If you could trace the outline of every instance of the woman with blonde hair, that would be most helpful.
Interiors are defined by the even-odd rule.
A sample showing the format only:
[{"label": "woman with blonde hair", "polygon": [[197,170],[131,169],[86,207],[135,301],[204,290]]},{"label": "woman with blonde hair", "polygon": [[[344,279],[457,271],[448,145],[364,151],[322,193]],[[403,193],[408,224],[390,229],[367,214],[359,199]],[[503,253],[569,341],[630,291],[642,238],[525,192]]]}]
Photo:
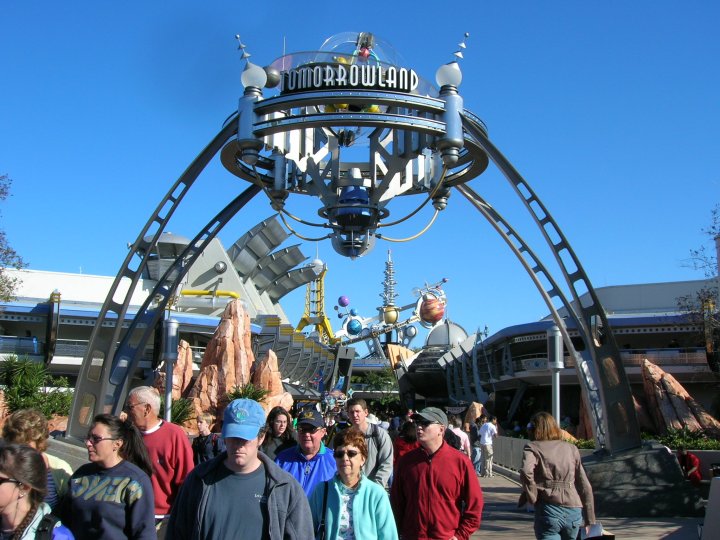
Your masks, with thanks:
[{"label": "woman with blonde hair", "polygon": [[47,476],[44,461],[39,452],[29,446],[11,443],[0,445],[0,540],[28,540],[35,539],[44,531],[45,537],[55,540],[72,540],[73,536],[67,528],[62,525],[56,517],[52,516],[50,508],[43,500],[45,496]]},{"label": "woman with blonde hair", "polygon": [[66,461],[46,453],[48,446],[49,431],[47,419],[42,412],[35,409],[21,409],[8,416],[2,430],[2,438],[9,443],[25,444],[37,450],[42,457],[47,468],[47,489],[45,501],[55,512],[58,508],[58,504],[67,493],[70,477],[73,473],[72,468]]},{"label": "woman with blonde hair", "polygon": [[523,506],[527,503],[535,504],[534,529],[536,538],[544,540],[575,540],[584,521],[586,531],[595,521],[593,494],[592,489],[581,463],[579,452],[576,446],[562,440],[562,433],[553,416],[546,412],[539,412],[531,420],[535,440],[524,447],[522,470],[520,475],[522,490],[519,506]]}]

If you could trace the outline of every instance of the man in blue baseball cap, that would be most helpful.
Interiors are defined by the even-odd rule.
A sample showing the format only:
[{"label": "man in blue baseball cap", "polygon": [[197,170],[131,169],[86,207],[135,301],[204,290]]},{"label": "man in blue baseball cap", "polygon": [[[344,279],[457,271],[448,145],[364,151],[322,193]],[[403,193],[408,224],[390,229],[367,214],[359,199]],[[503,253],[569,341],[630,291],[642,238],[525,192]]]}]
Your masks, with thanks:
[{"label": "man in blue baseball cap", "polygon": [[265,436],[265,411],[258,402],[248,399],[236,399],[225,408],[222,432],[227,450],[212,459],[197,466],[185,480],[171,514],[167,537],[175,539],[187,539],[222,540],[228,538],[306,539],[314,536],[312,519],[308,502],[300,485],[291,475],[281,469],[258,450]]}]

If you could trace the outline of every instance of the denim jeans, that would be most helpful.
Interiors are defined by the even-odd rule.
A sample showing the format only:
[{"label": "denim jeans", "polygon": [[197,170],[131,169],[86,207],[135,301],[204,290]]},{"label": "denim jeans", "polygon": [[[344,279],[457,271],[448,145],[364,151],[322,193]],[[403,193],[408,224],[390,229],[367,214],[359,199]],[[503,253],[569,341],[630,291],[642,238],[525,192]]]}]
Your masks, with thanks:
[{"label": "denim jeans", "polygon": [[537,540],[576,540],[578,533],[583,521],[582,512],[582,508],[574,508],[558,505],[538,503],[535,508],[535,514],[534,529]]},{"label": "denim jeans", "polygon": [[482,475],[482,465],[481,448],[478,446],[472,446],[472,461],[477,475]]}]

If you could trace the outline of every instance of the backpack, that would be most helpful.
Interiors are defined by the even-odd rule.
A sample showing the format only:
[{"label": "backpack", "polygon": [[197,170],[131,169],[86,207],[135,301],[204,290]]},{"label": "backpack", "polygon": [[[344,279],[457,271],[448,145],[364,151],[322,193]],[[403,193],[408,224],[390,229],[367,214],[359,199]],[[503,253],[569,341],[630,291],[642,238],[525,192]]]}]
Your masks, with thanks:
[{"label": "backpack", "polygon": [[459,436],[452,431],[450,428],[445,430],[444,438],[445,442],[454,448],[458,450],[462,450],[462,442]]},{"label": "backpack", "polygon": [[35,537],[36,540],[53,540],[53,531],[56,525],[60,520],[58,517],[52,514],[46,514],[40,521],[36,530]]}]

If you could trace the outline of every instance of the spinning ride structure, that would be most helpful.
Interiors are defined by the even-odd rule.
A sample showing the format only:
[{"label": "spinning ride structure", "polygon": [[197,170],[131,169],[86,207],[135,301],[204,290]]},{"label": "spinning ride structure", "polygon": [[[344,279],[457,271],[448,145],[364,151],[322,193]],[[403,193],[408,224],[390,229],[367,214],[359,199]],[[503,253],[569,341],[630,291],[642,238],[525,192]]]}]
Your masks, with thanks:
[{"label": "spinning ride structure", "polygon": [[[630,388],[603,309],[586,274],[566,238],[535,192],[489,139],[485,124],[464,105],[459,89],[463,77],[458,60],[463,59],[464,39],[452,62],[440,66],[436,74],[438,89],[400,61],[392,48],[369,32],[339,34],[327,40],[318,51],[285,54],[264,68],[250,62],[245,44],[238,45],[246,62],[241,79],[245,89],[237,110],[166,194],[130,249],[103,306],[80,372],[67,434],[80,441],[93,417],[98,412],[120,412],[141,354],[179,283],[205,247],[254,196],[263,192],[292,233],[305,240],[329,239],[337,253],[353,258],[362,257],[383,237],[382,230],[408,218],[389,222],[389,206],[394,197],[416,195],[434,207],[435,216],[446,208],[450,191],[457,190],[486,219],[512,250],[535,283],[563,337],[565,348],[574,358],[597,446],[611,452],[640,447],[641,441]],[[218,153],[225,169],[250,184],[248,188],[209,221],[171,265],[134,318],[127,315],[130,296],[166,224],[209,161]],[[541,232],[561,271],[554,277],[527,242],[469,183],[485,171],[491,161],[503,174]],[[284,208],[289,196],[303,195],[318,198],[320,224],[296,218]],[[577,351],[554,304],[561,304],[575,321],[585,348]],[[305,238],[292,229],[287,219],[323,228],[319,238]],[[582,306],[578,294],[587,291],[592,301]],[[114,329],[102,323],[114,318]]]}]

